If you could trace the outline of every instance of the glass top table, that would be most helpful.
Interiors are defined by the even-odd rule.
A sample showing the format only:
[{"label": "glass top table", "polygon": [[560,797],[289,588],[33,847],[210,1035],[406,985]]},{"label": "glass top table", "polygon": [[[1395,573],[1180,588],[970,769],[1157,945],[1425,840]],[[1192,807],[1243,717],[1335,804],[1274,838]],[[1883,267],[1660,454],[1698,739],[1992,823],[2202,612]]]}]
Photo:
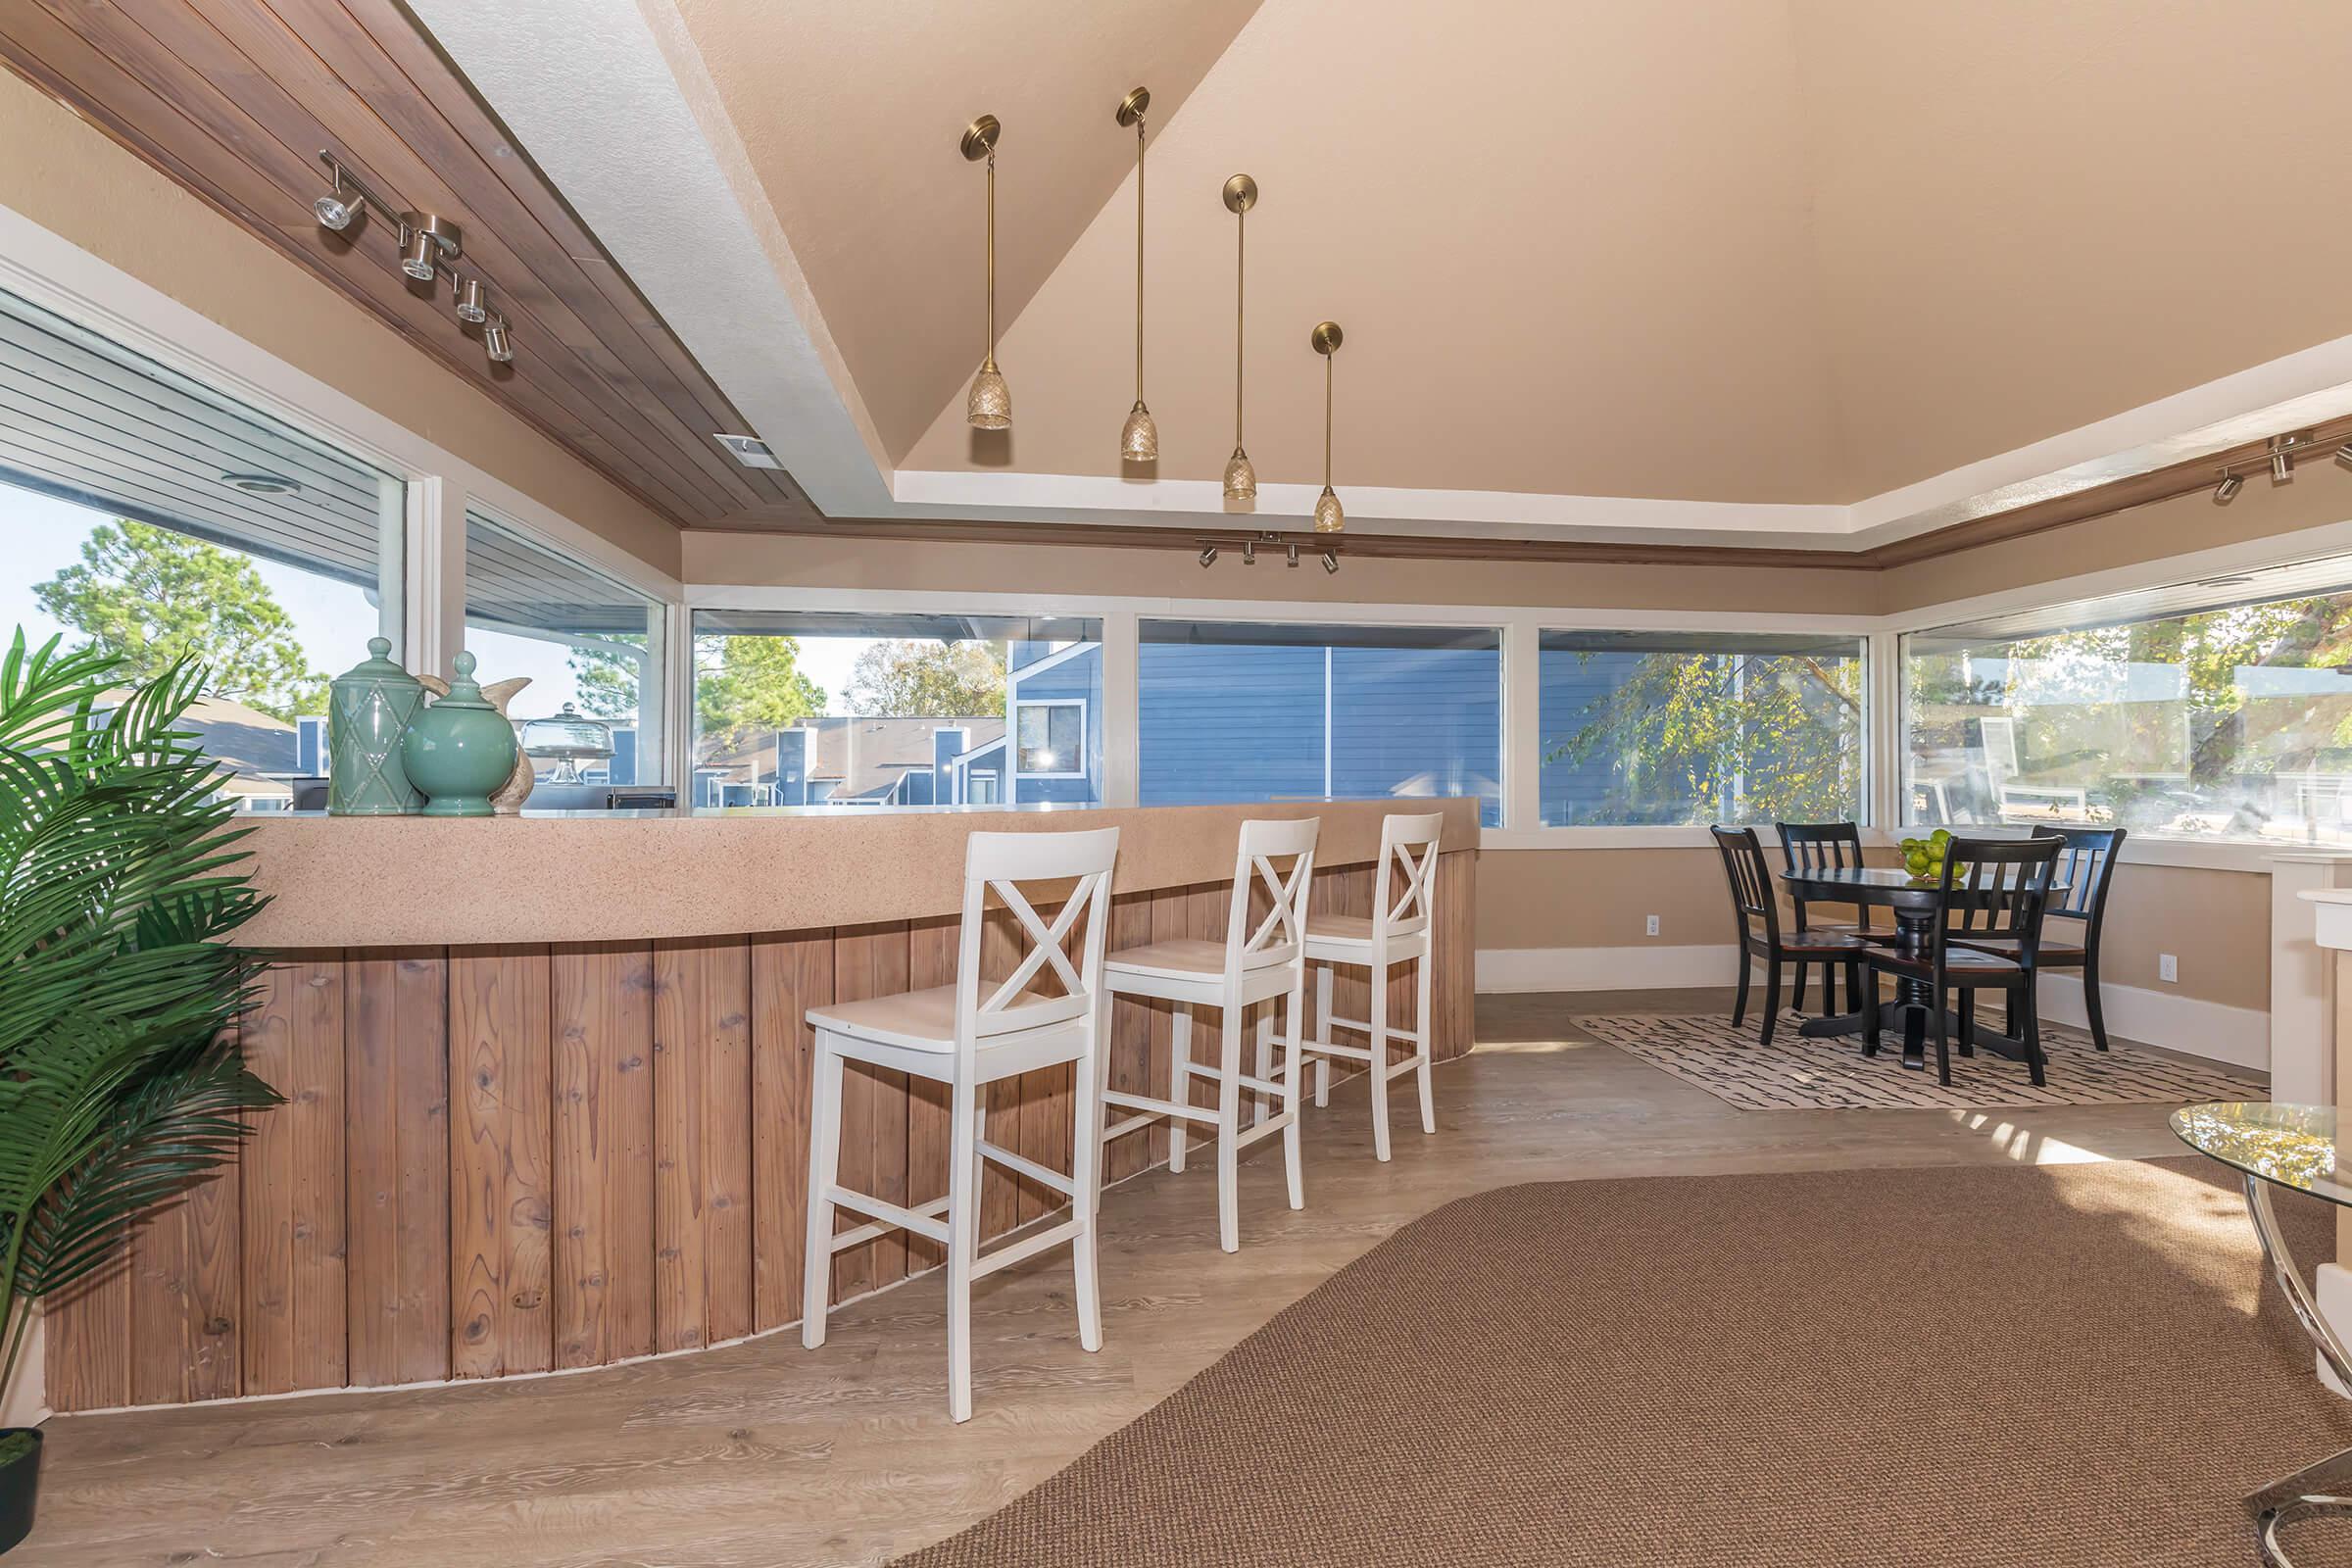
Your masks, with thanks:
[{"label": "glass top table", "polygon": [[[2274,1187],[2292,1189],[2339,1205],[2352,1206],[2352,1183],[2339,1173],[2336,1155],[2336,1112],[2332,1107],[2272,1102],[2234,1102],[2188,1105],[2171,1115],[2171,1127],[2187,1146],[2240,1174],[2249,1214],[2275,1279],[2324,1363],[2343,1388],[2352,1389],[2352,1354],[2320,1311],[2279,1230],[2270,1196]],[[2278,1535],[2287,1522],[2327,1514],[2352,1514],[2352,1448],[2348,1448],[2249,1494],[2245,1501],[2254,1521],[2260,1561],[2275,1568],[2293,1568]]]}]

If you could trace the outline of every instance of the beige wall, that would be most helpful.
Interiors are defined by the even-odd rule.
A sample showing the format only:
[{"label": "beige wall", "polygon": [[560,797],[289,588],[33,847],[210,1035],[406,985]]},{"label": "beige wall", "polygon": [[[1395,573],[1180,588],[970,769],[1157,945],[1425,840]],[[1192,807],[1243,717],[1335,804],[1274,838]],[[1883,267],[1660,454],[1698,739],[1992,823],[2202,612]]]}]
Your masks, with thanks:
[{"label": "beige wall", "polygon": [[[1732,943],[1735,929],[1720,858],[1710,849],[1497,851],[1481,854],[1478,869],[1477,947],[1481,950],[1712,946]],[[2257,1011],[2269,1010],[2271,883],[2258,873],[2129,864],[2119,869],[2102,945],[2103,982]],[[2179,983],[2159,981],[2159,956],[2169,952],[2179,959]],[[1645,916],[1661,916],[1659,936],[1645,936]]]},{"label": "beige wall", "polygon": [[[678,530],[354,304],[17,76],[0,71],[0,202],[447,450],[665,573],[679,567]],[[307,209],[290,205],[284,222],[308,222]]]},{"label": "beige wall", "polygon": [[2352,473],[2337,462],[2307,458],[2292,482],[2275,486],[2267,476],[2252,476],[2234,501],[2223,507],[2206,490],[1878,573],[1878,609],[1889,613],[2326,525],[2352,519]]},{"label": "beige wall", "polygon": [[[1628,565],[1348,559],[1332,578],[1309,557],[1295,572],[1272,553],[1248,567],[1231,552],[1203,570],[1187,554],[1154,549],[962,544],[817,535],[775,536],[695,530],[684,535],[684,577],[689,583],[1052,594],[1501,606],[1540,604],[1625,609],[1755,610],[1832,613],[1869,613],[1874,578],[1869,572],[1713,566]],[[1298,518],[1268,518],[1269,525],[1298,524]]]}]

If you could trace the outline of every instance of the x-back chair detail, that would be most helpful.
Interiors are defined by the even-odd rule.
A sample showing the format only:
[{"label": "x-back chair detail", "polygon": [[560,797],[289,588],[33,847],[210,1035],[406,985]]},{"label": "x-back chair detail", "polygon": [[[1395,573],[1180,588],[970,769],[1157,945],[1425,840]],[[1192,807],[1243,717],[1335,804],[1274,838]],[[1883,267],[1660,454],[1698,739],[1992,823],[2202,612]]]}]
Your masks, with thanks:
[{"label": "x-back chair detail", "polygon": [[[1063,1243],[1071,1243],[1081,1345],[1099,1350],[1102,1331],[1096,1256],[1101,1064],[1106,1007],[1102,987],[1118,829],[1064,833],[974,833],[968,836],[956,976],[952,985],[809,1009],[815,1050],[802,1340],[811,1350],[825,1343],[833,1254],[902,1228],[947,1249],[950,1414],[960,1423],[971,1414],[971,1291],[974,1280]],[[908,1208],[840,1185],[839,1166],[845,1065],[852,1059],[950,1085],[949,1196]],[[984,1090],[992,1082],[1066,1062],[1074,1066],[1072,1167],[1066,1176],[987,1140]],[[982,1161],[996,1162],[1071,1199],[1071,1217],[980,1254],[979,1196]],[[992,893],[1011,915],[1030,946],[1019,963],[1000,982],[981,978],[982,936]],[[1023,887],[1043,883],[1064,898],[1051,919],[1040,912]],[[863,1216],[870,1222],[835,1233],[837,1209]]]}]

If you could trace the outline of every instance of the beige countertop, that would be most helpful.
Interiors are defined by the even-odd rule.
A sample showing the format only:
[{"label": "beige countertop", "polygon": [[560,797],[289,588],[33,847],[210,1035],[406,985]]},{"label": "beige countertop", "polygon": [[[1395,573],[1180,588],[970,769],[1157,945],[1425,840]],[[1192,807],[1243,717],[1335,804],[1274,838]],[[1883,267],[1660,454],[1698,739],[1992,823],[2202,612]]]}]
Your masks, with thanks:
[{"label": "beige countertop", "polygon": [[606,941],[783,931],[954,915],[960,907],[964,837],[975,831],[1040,832],[1120,827],[1117,893],[1226,881],[1231,877],[1239,824],[1247,818],[1321,816],[1318,866],[1364,864],[1377,858],[1382,817],[1395,812],[1443,812],[1445,851],[1478,847],[1478,802],[1464,799],[1141,808],[822,808],[618,813],[548,813],[497,818],[336,817],[308,813],[250,817],[255,884],[273,901],[237,934],[242,945],[271,949]]}]

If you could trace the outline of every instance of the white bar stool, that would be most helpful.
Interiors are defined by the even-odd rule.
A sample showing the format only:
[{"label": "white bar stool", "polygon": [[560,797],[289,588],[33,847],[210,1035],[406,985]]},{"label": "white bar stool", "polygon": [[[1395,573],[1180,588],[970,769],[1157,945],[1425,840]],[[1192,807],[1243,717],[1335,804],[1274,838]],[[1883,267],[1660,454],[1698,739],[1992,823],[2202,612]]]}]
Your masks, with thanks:
[{"label": "white bar stool", "polygon": [[[1316,914],[1307,922],[1305,959],[1317,964],[1315,1035],[1301,1045],[1304,1053],[1315,1055],[1315,1104],[1327,1105],[1332,1056],[1366,1062],[1369,1070],[1376,1159],[1390,1160],[1388,1081],[1407,1071],[1417,1071],[1423,1133],[1435,1134],[1431,1079],[1432,970],[1430,960],[1434,875],[1443,816],[1435,814],[1385,816],[1371,917]],[[1370,973],[1370,1019],[1335,1019],[1332,1006],[1333,965],[1364,966]],[[1388,1026],[1389,968],[1409,960],[1416,964],[1416,1028],[1408,1031]],[[1338,1044],[1331,1037],[1335,1028],[1367,1035],[1367,1047]],[[1393,1064],[1388,1059],[1388,1045],[1396,1040],[1410,1043],[1414,1054]]]},{"label": "white bar stool", "polygon": [[[1238,1157],[1242,1147],[1279,1131],[1282,1135],[1290,1207],[1302,1207],[1298,1097],[1298,1052],[1303,998],[1305,911],[1320,819],[1246,820],[1241,829],[1225,942],[1189,939],[1157,942],[1113,953],[1104,963],[1105,994],[1174,1002],[1169,1099],[1106,1091],[1103,1103],[1145,1112],[1105,1126],[1102,1142],[1128,1135],[1163,1117],[1170,1119],[1170,1170],[1185,1170],[1190,1122],[1208,1122],[1217,1128],[1217,1183],[1220,1246],[1227,1253],[1238,1250]],[[1261,1018],[1255,1075],[1241,1071],[1242,1015],[1246,1006],[1279,997],[1286,999],[1285,1061],[1281,1082],[1272,1078],[1272,1020]],[[1221,1009],[1221,1045],[1214,1066],[1191,1060],[1192,1008],[1205,1005]],[[1239,1096],[1245,1091],[1278,1100],[1281,1110],[1242,1130]],[[1190,1080],[1197,1075],[1216,1084],[1219,1097],[1214,1110],[1191,1103]],[[1261,884],[1271,897],[1271,908],[1253,930],[1248,917],[1252,895]],[[1288,859],[1287,874],[1275,862]]]},{"label": "white bar stool", "polygon": [[[1081,1345],[1090,1352],[1102,1345],[1096,1240],[1100,1041],[1104,1012],[1100,994],[1118,829],[1062,833],[973,833],[968,838],[956,981],[951,985],[808,1010],[815,1052],[802,1338],[808,1349],[825,1343],[832,1254],[902,1228],[944,1246],[947,1259],[951,1418],[961,1423],[971,1415],[971,1287],[975,1280],[1064,1242],[1072,1243]],[[949,1196],[909,1209],[847,1188],[838,1181],[845,1062],[852,1059],[952,1085]],[[1065,1062],[1074,1063],[1072,1168],[1068,1177],[984,1140],[984,1089],[989,1083]],[[983,1158],[1071,1197],[1073,1217],[980,1255],[978,1196]],[[980,951],[987,899],[992,890],[1017,920],[1031,946],[1008,977],[982,996]],[[1022,883],[1076,881],[1050,925],[1021,892]],[[866,1216],[872,1222],[834,1234],[836,1208]],[[1060,993],[1051,996],[1029,988],[1049,970]],[[1082,916],[1086,924],[1075,967],[1067,950]]]}]

